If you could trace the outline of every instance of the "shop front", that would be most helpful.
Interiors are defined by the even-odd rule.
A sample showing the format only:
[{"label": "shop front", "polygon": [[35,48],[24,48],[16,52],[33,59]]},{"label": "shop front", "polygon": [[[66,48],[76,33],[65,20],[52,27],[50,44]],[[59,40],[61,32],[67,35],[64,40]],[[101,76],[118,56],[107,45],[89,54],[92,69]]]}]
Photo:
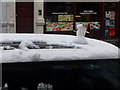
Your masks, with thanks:
[{"label": "shop front", "polygon": [[75,35],[76,30],[76,26],[79,24],[83,24],[84,26],[88,27],[87,31],[90,33],[86,34],[87,37],[99,39],[103,40],[108,39],[112,39],[117,38],[118,32],[118,23],[116,19],[117,19],[118,9],[118,3],[116,2],[81,2],[45,2],[44,5],[44,16],[46,23],[45,27],[44,28],[44,33],[51,34],[68,34]]},{"label": "shop front", "polygon": [[[76,27],[78,24],[82,24],[86,27],[88,27],[87,30],[90,33],[86,33],[86,36],[92,38],[103,40],[105,40],[109,42],[118,40],[119,32],[119,6],[119,2],[73,2],[46,2],[45,0],[39,1],[32,0],[31,2],[19,2],[15,1],[13,2],[9,2],[1,3],[2,9],[2,20],[1,24],[2,28],[0,32],[3,33],[30,33],[49,34],[59,34],[76,35]],[[45,26],[44,24],[45,22]],[[44,29],[43,27],[44,25]]]}]

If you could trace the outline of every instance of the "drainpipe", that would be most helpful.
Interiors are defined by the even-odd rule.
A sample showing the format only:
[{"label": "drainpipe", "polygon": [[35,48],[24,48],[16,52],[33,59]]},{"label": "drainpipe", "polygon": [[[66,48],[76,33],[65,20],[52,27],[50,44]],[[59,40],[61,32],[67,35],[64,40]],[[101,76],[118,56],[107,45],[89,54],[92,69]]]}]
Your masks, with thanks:
[{"label": "drainpipe", "polygon": [[36,8],[35,8],[37,13],[35,14],[37,14],[36,17],[36,26],[37,32],[35,33],[38,33],[43,34],[44,28],[43,30],[43,25],[45,25],[45,21],[43,17],[43,8],[44,8],[43,4],[43,0],[37,0],[36,3]]}]

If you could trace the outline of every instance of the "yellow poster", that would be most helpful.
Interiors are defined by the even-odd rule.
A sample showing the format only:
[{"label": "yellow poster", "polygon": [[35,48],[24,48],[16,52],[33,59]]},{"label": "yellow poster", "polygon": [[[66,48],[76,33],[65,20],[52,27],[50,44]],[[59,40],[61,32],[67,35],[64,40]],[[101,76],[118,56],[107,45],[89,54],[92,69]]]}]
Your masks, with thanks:
[{"label": "yellow poster", "polygon": [[58,15],[58,21],[73,21],[73,15]]}]

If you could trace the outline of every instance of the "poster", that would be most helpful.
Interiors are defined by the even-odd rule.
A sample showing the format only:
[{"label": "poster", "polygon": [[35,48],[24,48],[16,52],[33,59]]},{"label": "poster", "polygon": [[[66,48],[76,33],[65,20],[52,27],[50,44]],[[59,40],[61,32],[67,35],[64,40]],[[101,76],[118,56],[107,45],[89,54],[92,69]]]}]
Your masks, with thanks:
[{"label": "poster", "polygon": [[105,14],[106,14],[106,18],[110,20],[115,20],[115,11],[106,11]]},{"label": "poster", "polygon": [[100,23],[98,22],[89,22],[90,29],[100,29]]},{"label": "poster", "polygon": [[88,24],[91,30],[94,29],[100,29],[100,23],[98,22],[76,22],[76,26],[79,24],[83,24],[83,26],[88,27]]},{"label": "poster", "polygon": [[106,11],[105,14],[106,21],[105,22],[106,29],[105,30],[105,36],[108,37],[114,37],[115,35],[115,11]]},{"label": "poster", "polygon": [[58,15],[58,21],[73,21],[73,15]]},{"label": "poster", "polygon": [[73,22],[47,22],[46,25],[46,31],[72,31],[73,29]]}]

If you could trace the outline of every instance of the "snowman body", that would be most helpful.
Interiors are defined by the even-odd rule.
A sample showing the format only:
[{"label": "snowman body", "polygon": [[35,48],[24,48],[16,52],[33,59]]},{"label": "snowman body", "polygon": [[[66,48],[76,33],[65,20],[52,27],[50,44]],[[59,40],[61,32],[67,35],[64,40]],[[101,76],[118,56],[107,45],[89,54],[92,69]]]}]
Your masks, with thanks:
[{"label": "snowman body", "polygon": [[77,36],[76,37],[74,40],[74,43],[79,44],[88,44],[88,43],[85,38],[85,34],[87,29],[87,27],[85,27],[81,24],[79,24],[78,26],[77,24],[77,29],[78,29],[76,33]]}]

